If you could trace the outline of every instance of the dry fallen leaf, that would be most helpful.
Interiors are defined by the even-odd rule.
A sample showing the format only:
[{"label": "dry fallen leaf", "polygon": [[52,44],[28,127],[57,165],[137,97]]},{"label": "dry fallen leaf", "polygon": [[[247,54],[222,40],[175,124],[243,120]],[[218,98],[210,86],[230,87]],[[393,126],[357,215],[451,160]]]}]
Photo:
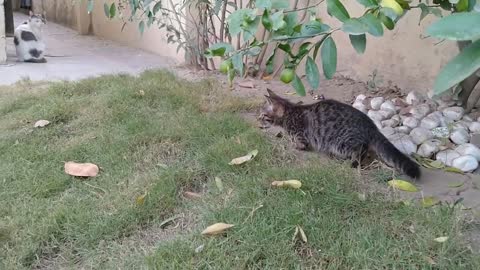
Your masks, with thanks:
[{"label": "dry fallen leaf", "polygon": [[303,229],[299,226],[297,226],[299,230],[301,238],[303,242],[307,243],[308,240],[306,235]]},{"label": "dry fallen leaf", "polygon": [[66,173],[73,176],[88,177],[94,177],[98,174],[99,170],[98,166],[94,164],[90,163],[84,163],[66,162],[64,166],[65,173]]},{"label": "dry fallen leaf", "polygon": [[444,237],[439,237],[434,239],[434,241],[441,243],[442,243],[448,240],[448,237],[446,236],[442,236]]},{"label": "dry fallen leaf", "polygon": [[51,123],[47,120],[37,120],[39,121],[35,122],[34,127],[38,128],[39,127],[44,127],[50,124]]},{"label": "dry fallen leaf", "polygon": [[223,233],[226,230],[235,226],[232,224],[221,223],[217,223],[207,227],[201,234],[204,235],[215,235]]},{"label": "dry fallen leaf", "polygon": [[143,205],[145,201],[146,195],[147,197],[147,192],[145,192],[145,193],[141,195],[136,198],[136,204],[139,205]]},{"label": "dry fallen leaf", "polygon": [[433,196],[428,196],[430,197],[424,197],[422,200],[422,206],[425,207],[430,207],[435,205],[439,203],[440,202],[437,198]]},{"label": "dry fallen leaf", "polygon": [[417,192],[418,190],[415,186],[408,182],[407,181],[394,179],[395,180],[392,180],[388,181],[388,184],[393,187],[404,191],[413,192]]},{"label": "dry fallen leaf", "polygon": [[203,252],[204,246],[203,244],[201,245],[196,248],[195,249],[195,253],[200,253],[202,250]]},{"label": "dry fallen leaf", "polygon": [[425,256],[425,260],[431,265],[436,265],[436,263],[431,257]]},{"label": "dry fallen leaf", "polygon": [[222,180],[218,177],[215,177],[215,181],[216,185],[220,192],[224,191],[223,190],[223,184]]},{"label": "dry fallen leaf", "polygon": [[202,195],[198,193],[186,191],[182,193],[184,194],[183,195],[188,198],[193,199],[198,199],[202,197]]},{"label": "dry fallen leaf", "polygon": [[255,87],[252,81],[243,81],[238,84],[240,87],[247,88],[255,88]]},{"label": "dry fallen leaf", "polygon": [[434,168],[439,169],[441,169],[445,167],[445,165],[440,160],[436,160],[431,162],[430,161],[429,165]]},{"label": "dry fallen leaf", "polygon": [[457,182],[455,183],[450,183],[449,182],[448,187],[454,188],[457,188],[463,186],[464,184],[464,182]]},{"label": "dry fallen leaf", "polygon": [[254,150],[250,152],[247,155],[233,159],[229,164],[230,165],[238,165],[242,164],[251,160],[258,154],[258,150]]},{"label": "dry fallen leaf", "polygon": [[285,181],[274,181],[270,184],[273,186],[278,187],[288,187],[296,189],[299,189],[302,185],[302,183],[298,180],[287,180]]},{"label": "dry fallen leaf", "polygon": [[457,168],[453,167],[447,167],[443,170],[446,172],[456,173],[461,174],[466,174],[463,171]]}]

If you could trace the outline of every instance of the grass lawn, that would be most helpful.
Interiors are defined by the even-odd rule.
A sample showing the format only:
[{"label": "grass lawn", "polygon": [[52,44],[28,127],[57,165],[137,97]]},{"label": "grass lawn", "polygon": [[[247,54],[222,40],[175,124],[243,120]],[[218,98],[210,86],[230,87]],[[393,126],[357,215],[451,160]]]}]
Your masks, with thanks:
[{"label": "grass lawn", "polygon": [[[139,78],[124,76],[108,76],[71,83],[56,83],[46,88],[25,83],[0,90],[0,269],[311,269],[480,269],[480,258],[469,251],[461,234],[463,226],[457,212],[446,206],[427,208],[388,201],[380,194],[361,200],[357,194],[356,172],[337,162],[326,163],[313,156],[301,159],[285,149],[284,142],[272,141],[236,113],[240,110],[253,109],[259,102],[230,97],[228,92],[207,81],[196,83],[183,81],[166,72],[146,72]],[[98,177],[84,180],[66,175],[62,167],[65,161],[92,162],[102,167]],[[226,235],[208,237],[199,234],[205,227],[218,222],[236,224]],[[303,185],[302,190],[270,189],[271,180],[301,179]],[[255,159],[241,166],[227,165],[232,158],[244,155],[255,148],[260,152]],[[305,231],[308,242],[292,238],[297,224]],[[33,128],[33,122],[45,118],[52,123],[44,128]],[[186,191],[201,193],[201,198],[192,200],[181,195]],[[447,242],[439,243],[432,240],[441,236],[449,236]],[[223,190],[217,187],[214,177],[222,178]],[[137,205],[136,198],[146,193],[145,202]]]}]

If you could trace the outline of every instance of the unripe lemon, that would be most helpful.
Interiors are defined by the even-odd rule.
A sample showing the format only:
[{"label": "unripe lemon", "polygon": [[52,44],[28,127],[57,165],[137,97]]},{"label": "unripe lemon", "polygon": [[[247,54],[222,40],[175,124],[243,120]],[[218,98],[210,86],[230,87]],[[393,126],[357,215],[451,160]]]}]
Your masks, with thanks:
[{"label": "unripe lemon", "polygon": [[284,83],[288,84],[289,83],[292,81],[295,75],[294,71],[291,69],[288,68],[283,70],[280,76],[280,80]]}]

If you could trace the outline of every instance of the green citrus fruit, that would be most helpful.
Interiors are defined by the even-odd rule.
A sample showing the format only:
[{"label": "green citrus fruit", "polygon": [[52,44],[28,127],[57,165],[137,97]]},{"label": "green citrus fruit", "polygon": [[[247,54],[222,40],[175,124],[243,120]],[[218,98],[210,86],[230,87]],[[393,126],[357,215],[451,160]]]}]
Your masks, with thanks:
[{"label": "green citrus fruit", "polygon": [[226,74],[230,68],[231,69],[233,67],[232,64],[233,63],[229,60],[226,60],[222,62],[219,67],[219,71]]},{"label": "green citrus fruit", "polygon": [[280,76],[280,80],[285,83],[287,84],[291,82],[293,79],[295,75],[294,71],[291,69],[288,68],[283,70]]}]

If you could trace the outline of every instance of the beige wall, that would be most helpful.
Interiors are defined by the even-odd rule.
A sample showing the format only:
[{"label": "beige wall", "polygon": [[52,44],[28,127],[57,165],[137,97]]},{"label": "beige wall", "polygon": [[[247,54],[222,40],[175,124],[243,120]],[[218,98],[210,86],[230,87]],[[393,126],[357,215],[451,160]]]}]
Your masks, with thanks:
[{"label": "beige wall", "polygon": [[3,5],[4,1],[5,0],[0,0],[0,64],[5,63],[6,61],[6,43],[5,26],[4,7]]},{"label": "beige wall", "polygon": [[[400,21],[393,31],[385,30],[385,36],[377,38],[372,36],[367,36],[367,48],[365,54],[359,56],[353,49],[347,35],[340,31],[333,34],[338,50],[338,73],[358,80],[367,81],[375,69],[381,85],[390,83],[408,91],[413,90],[426,92],[432,87],[434,79],[440,68],[452,57],[456,54],[457,50],[453,43],[447,41],[435,46],[436,39],[422,38],[426,26],[437,18],[429,17],[422,22],[422,26],[418,25],[420,10],[412,10]],[[175,58],[179,63],[185,59],[183,51],[177,54],[175,44],[166,44],[165,32],[154,28],[147,29],[142,37],[139,33],[137,23],[128,23],[121,33],[122,22],[116,19],[112,20],[107,19],[103,10],[103,0],[96,0],[93,13],[88,15],[86,11],[86,0],[35,0],[35,5],[46,10],[48,19],[59,22],[77,30],[84,34],[90,33],[131,46],[147,50],[158,54]],[[351,16],[361,16],[364,8],[355,1],[342,1],[346,6]],[[318,7],[319,15],[325,22],[333,26],[338,25],[337,21],[326,14],[326,6],[324,2]],[[280,63],[284,57],[279,54],[276,58]],[[301,8],[307,1],[299,1]],[[317,59],[320,69],[321,67],[321,59]],[[178,3],[183,0],[174,0]],[[217,22],[217,30],[220,24]]]}]

